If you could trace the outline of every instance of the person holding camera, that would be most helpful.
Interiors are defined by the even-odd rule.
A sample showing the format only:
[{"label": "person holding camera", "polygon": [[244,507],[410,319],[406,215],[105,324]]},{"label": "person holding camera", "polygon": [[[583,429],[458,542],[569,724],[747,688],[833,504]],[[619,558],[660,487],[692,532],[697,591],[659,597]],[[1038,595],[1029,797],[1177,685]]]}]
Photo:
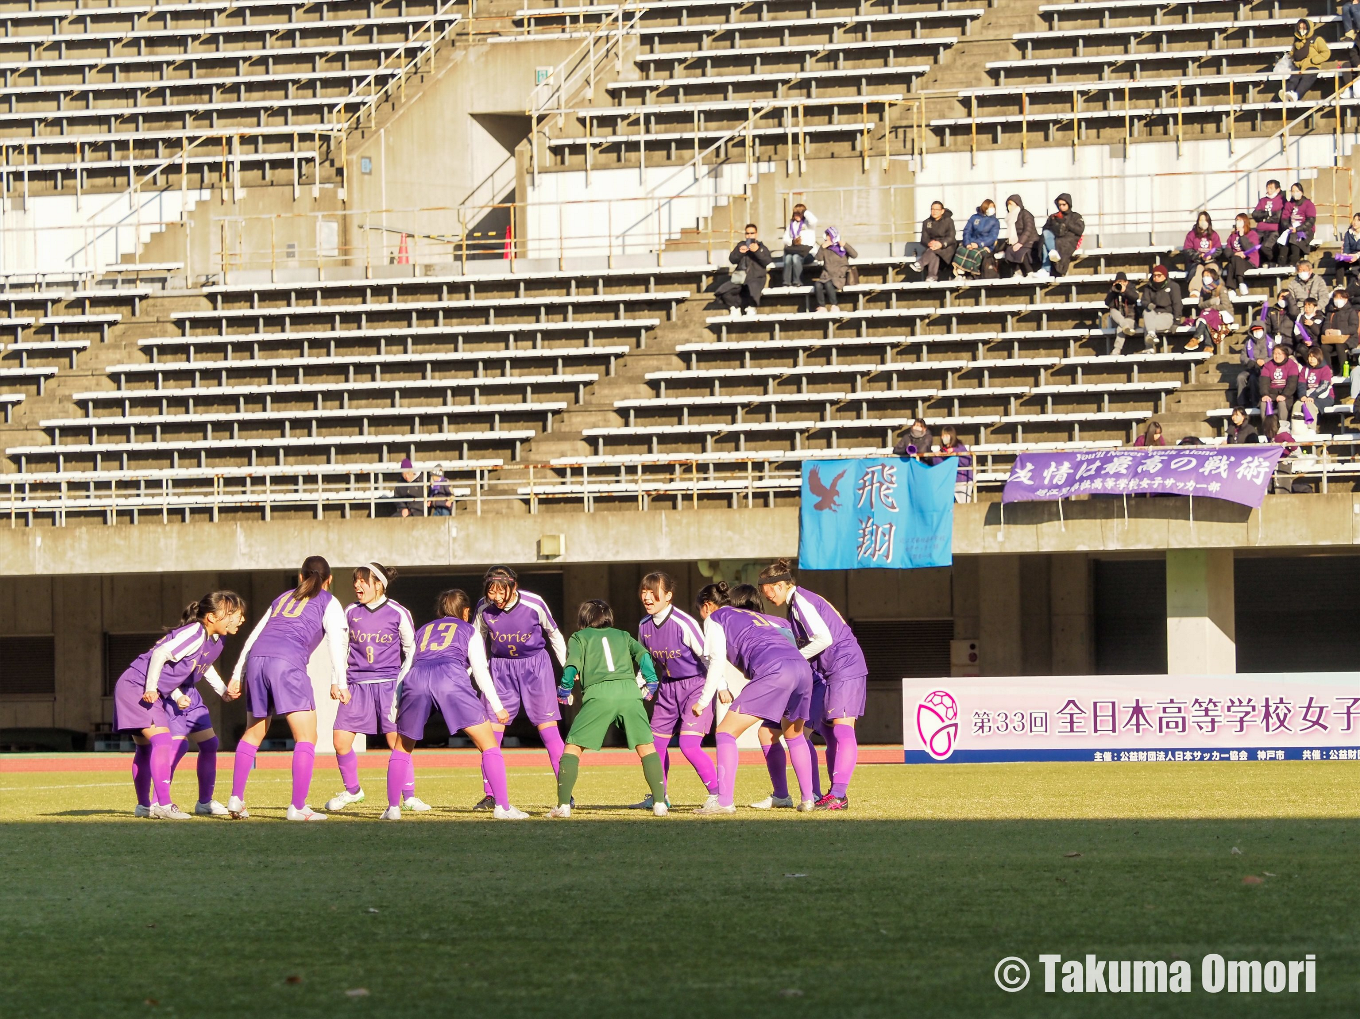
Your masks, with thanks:
[{"label": "person holding camera", "polygon": [[715,291],[715,297],[728,308],[731,317],[739,317],[743,312],[749,317],[754,317],[767,281],[767,267],[773,259],[767,246],[758,239],[758,229],[754,223],[747,223],[744,229],[744,238],[737,244],[729,255],[729,261],[734,267],[727,281],[718,286]]},{"label": "person holding camera", "polygon": [[1109,313],[1110,322],[1115,331],[1115,336],[1112,354],[1116,356],[1121,355],[1126,340],[1134,336],[1136,330],[1138,317],[1137,312],[1138,304],[1136,291],[1129,285],[1127,274],[1121,271],[1117,273],[1114,281],[1105,298],[1105,303]]}]

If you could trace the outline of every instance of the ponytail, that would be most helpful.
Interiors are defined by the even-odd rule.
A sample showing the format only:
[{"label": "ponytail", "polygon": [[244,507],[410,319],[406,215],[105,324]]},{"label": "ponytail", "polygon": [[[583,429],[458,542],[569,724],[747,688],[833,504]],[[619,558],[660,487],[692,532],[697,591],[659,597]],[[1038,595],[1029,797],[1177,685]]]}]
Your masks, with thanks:
[{"label": "ponytail", "polygon": [[180,625],[195,622],[202,623],[209,614],[229,614],[238,612],[244,615],[247,603],[239,595],[231,591],[215,591],[206,594],[197,600],[188,604],[182,614]]},{"label": "ponytail", "polygon": [[700,590],[695,600],[696,612],[702,614],[702,605],[709,604],[720,607],[730,604],[729,589],[725,582],[719,582],[707,585]]},{"label": "ponytail", "polygon": [[293,593],[293,597],[300,599],[312,598],[322,591],[324,583],[331,578],[331,570],[326,559],[321,556],[309,556],[304,562],[299,573],[300,577],[299,583]]},{"label": "ponytail", "polygon": [[784,581],[795,583],[794,565],[788,558],[780,558],[762,570],[758,578],[760,584],[772,584]]}]

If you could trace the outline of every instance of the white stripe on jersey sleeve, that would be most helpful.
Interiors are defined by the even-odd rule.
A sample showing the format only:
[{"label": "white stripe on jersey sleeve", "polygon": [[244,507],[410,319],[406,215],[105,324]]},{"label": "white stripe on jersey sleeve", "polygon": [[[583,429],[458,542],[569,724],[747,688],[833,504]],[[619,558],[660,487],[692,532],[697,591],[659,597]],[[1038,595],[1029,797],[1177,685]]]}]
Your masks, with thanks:
[{"label": "white stripe on jersey sleeve", "polygon": [[535,610],[538,615],[541,626],[560,664],[565,668],[567,653],[566,643],[551,614],[545,601],[540,596],[527,592],[519,591],[519,598]]},{"label": "white stripe on jersey sleeve", "polygon": [[832,635],[827,624],[808,598],[801,595],[800,589],[794,588],[789,600],[791,611],[796,612],[811,638],[799,651],[805,659],[810,660],[831,646],[833,641]]},{"label": "white stripe on jersey sleeve", "polygon": [[202,647],[207,638],[206,629],[198,622],[170,646],[169,661],[178,662],[189,655],[197,653]]},{"label": "white stripe on jersey sleeve", "polygon": [[706,658],[704,640],[700,622],[680,610],[674,610],[674,616],[681,629],[687,646],[701,659]]},{"label": "white stripe on jersey sleeve", "polygon": [[412,616],[409,611],[402,605],[393,601],[392,604],[399,614],[399,638],[401,646],[402,663],[397,679],[399,683],[404,678],[412,666],[415,650],[415,633]]}]

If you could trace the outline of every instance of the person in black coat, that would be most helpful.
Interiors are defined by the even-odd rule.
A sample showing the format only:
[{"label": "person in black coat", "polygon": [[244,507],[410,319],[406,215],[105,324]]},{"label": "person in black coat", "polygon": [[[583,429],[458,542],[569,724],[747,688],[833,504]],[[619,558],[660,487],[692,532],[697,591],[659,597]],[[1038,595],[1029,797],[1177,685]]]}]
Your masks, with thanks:
[{"label": "person in black coat", "polygon": [[1034,250],[1040,239],[1033,215],[1025,208],[1020,194],[1013,194],[1006,199],[1006,215],[1003,229],[997,243],[996,249],[999,265],[1007,268],[1006,276],[1027,275],[1034,271]]},{"label": "person in black coat", "polygon": [[1142,289],[1139,296],[1139,305],[1142,310],[1142,319],[1145,332],[1145,343],[1147,347],[1156,348],[1159,333],[1170,333],[1183,315],[1182,295],[1178,283],[1170,278],[1169,269],[1160,264],[1154,267],[1149,281]]},{"label": "person in black coat", "polygon": [[1227,430],[1226,440],[1227,444],[1253,444],[1259,442],[1257,430],[1249,423],[1246,410],[1241,407],[1235,407],[1232,412]]},{"label": "person in black coat", "polygon": [[734,267],[734,273],[745,274],[737,279],[730,278],[715,289],[715,297],[726,306],[733,317],[740,315],[744,307],[746,316],[754,316],[767,282],[767,267],[773,259],[767,246],[758,239],[758,229],[755,224],[748,223],[744,229],[744,239],[733,248],[728,260]]},{"label": "person in black coat", "polygon": [[1121,354],[1126,340],[1134,335],[1138,320],[1138,297],[1136,289],[1129,283],[1125,272],[1118,272],[1104,302],[1109,312],[1111,326],[1116,330],[1112,353],[1115,357]]},{"label": "person in black coat", "polygon": [[1071,195],[1063,192],[1055,201],[1055,213],[1049,216],[1045,223],[1042,236],[1045,263],[1040,267],[1040,275],[1046,274],[1061,276],[1066,274],[1084,233],[1084,218],[1072,209]]},{"label": "person in black coat", "polygon": [[929,281],[936,281],[943,269],[951,265],[959,243],[951,213],[940,201],[932,202],[930,216],[923,221],[920,242],[924,249],[913,267],[918,270],[924,270]]}]

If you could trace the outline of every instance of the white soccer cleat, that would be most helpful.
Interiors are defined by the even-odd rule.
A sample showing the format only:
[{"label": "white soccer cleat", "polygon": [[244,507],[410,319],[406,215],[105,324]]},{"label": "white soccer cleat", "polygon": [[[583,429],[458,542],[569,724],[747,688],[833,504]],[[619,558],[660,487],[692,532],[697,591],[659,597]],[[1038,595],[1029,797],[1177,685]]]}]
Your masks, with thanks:
[{"label": "white soccer cleat", "polygon": [[529,814],[513,806],[503,807],[498,805],[494,807],[493,818],[499,820],[518,820],[530,818]]},{"label": "white soccer cleat", "polygon": [[669,809],[666,803],[662,802],[660,803],[654,803],[652,809],[653,815],[657,817],[664,817],[668,815]]},{"label": "white soccer cleat", "polygon": [[151,817],[151,807],[137,804],[134,811],[134,816],[140,818]]},{"label": "white soccer cleat", "polygon": [[343,791],[327,801],[324,808],[329,811],[339,811],[350,805],[363,802],[366,796],[362,788],[356,794]]},{"label": "white soccer cleat", "polygon": [[[751,808],[765,810],[777,808],[792,808],[795,804],[790,796],[778,797],[771,795],[760,801],[750,804]],[[710,797],[714,799],[716,803],[716,797]]]},{"label": "white soccer cleat", "polygon": [[244,819],[250,816],[242,798],[233,795],[229,799],[227,806],[228,813],[235,819]]},{"label": "white soccer cleat", "polygon": [[171,819],[178,820],[191,819],[192,815],[181,810],[173,804],[167,805],[154,805],[150,808],[149,816],[158,819]]},{"label": "white soccer cleat", "polygon": [[404,809],[416,812],[423,812],[430,811],[432,808],[429,804],[417,797],[413,795],[404,799],[401,805]]},{"label": "white soccer cleat", "polygon": [[719,803],[719,799],[717,793],[712,793],[707,796],[703,806],[708,807],[717,806]]},{"label": "white soccer cleat", "polygon": [[199,802],[195,804],[194,813],[201,816],[228,816],[230,812],[219,802],[214,799],[206,802]]},{"label": "white soccer cleat", "polygon": [[569,803],[555,807],[546,815],[551,818],[571,818],[572,809]]},{"label": "white soccer cleat", "polygon": [[642,800],[636,803],[629,805],[628,809],[635,809],[642,810],[651,809],[653,805],[653,797],[650,792],[644,796]]},{"label": "white soccer cleat", "polygon": [[698,808],[694,811],[694,814],[715,816],[722,815],[731,815],[736,813],[736,809],[734,805],[729,805],[725,806],[718,803],[714,803],[710,806],[707,802],[705,805]]},{"label": "white soccer cleat", "polygon": [[812,812],[815,808],[815,800],[810,799],[801,801],[796,808],[798,812]]},{"label": "white soccer cleat", "polygon": [[381,820],[397,821],[401,820],[401,807],[397,806],[388,806],[380,816]]},{"label": "white soccer cleat", "polygon": [[323,821],[327,819],[327,815],[315,811],[309,806],[304,804],[303,808],[296,808],[290,804],[286,814],[286,820],[291,821]]}]

